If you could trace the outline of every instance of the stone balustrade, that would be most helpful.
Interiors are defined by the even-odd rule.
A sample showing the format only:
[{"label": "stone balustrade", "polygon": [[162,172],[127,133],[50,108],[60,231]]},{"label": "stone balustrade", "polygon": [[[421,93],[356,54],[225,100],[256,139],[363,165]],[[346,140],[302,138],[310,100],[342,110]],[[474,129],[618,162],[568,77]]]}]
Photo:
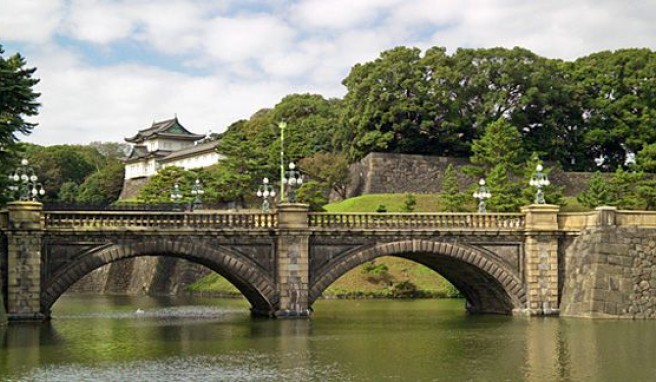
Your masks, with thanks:
[{"label": "stone balustrade", "polygon": [[419,229],[423,228],[430,229],[511,229],[515,230],[524,228],[524,213],[487,213],[483,214],[477,213],[309,213],[308,222],[310,227],[334,229],[371,229],[400,228]]},{"label": "stone balustrade", "polygon": [[117,212],[113,211],[85,212],[44,212],[44,227],[49,230],[66,229],[84,230],[89,229],[145,228],[184,229],[242,229],[273,228],[277,227],[277,218],[276,214],[252,213],[228,213],[180,212]]}]

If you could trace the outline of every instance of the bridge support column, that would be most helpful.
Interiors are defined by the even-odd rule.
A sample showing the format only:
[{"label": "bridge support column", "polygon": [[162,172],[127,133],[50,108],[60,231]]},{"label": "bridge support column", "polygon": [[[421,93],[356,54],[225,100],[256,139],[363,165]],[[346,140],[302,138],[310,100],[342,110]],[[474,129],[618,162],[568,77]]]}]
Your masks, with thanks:
[{"label": "bridge support column", "polygon": [[8,204],[8,217],[7,246],[8,250],[7,267],[7,312],[9,320],[45,320],[40,308],[41,280],[41,250],[43,233],[41,223],[42,204],[36,202],[14,202]]},{"label": "bridge support column", "polygon": [[524,276],[527,294],[527,305],[522,313],[530,315],[559,315],[558,302],[558,226],[557,215],[560,207],[556,205],[536,205],[523,206],[522,210],[525,214]]},{"label": "bridge support column", "polygon": [[278,308],[275,313],[277,317],[288,317],[309,316],[309,243],[308,220],[308,206],[304,204],[280,204],[278,208],[278,222],[279,234],[277,240],[277,282],[280,299]]}]

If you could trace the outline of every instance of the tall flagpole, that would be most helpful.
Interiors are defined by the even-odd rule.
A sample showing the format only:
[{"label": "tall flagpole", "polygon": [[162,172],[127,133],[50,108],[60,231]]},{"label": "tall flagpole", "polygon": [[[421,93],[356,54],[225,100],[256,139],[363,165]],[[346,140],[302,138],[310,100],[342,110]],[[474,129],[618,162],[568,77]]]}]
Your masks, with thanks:
[{"label": "tall flagpole", "polygon": [[287,125],[285,121],[281,121],[278,125],[281,131],[281,137],[280,160],[280,199],[282,203],[285,199],[284,188],[284,181],[283,183],[284,175],[284,131]]}]

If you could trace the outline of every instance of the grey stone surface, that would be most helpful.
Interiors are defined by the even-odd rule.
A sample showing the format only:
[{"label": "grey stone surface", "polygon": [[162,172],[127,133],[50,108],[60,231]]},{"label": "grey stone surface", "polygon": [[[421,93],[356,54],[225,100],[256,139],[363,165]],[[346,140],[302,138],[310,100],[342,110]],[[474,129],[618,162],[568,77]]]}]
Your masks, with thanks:
[{"label": "grey stone surface", "polygon": [[565,283],[562,294],[561,305],[561,313],[568,316],[646,318],[656,318],[656,262],[656,229],[648,229],[613,227],[604,227],[584,231],[567,251],[565,258]]},{"label": "grey stone surface", "polygon": [[[350,166],[351,182],[348,192],[349,197],[372,193],[436,193],[441,191],[443,175],[449,164],[453,165],[457,170],[471,163],[465,158],[457,158],[417,155],[386,153],[370,153],[358,162]],[[565,187],[565,195],[570,196],[580,193],[585,187],[592,174],[579,172],[565,172],[553,167],[549,176],[552,183]],[[462,190],[478,181],[458,171],[459,175],[458,180]]]}]

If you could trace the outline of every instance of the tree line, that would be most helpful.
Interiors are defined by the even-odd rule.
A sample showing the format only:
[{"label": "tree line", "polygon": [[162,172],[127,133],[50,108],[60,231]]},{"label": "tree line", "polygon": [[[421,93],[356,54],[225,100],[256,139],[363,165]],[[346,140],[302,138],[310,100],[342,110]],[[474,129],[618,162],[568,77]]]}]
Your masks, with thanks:
[{"label": "tree line", "polygon": [[[170,202],[170,188],[178,181],[185,192],[193,179],[202,178],[208,201],[239,201],[245,205],[254,201],[254,192],[264,177],[279,181],[281,133],[278,123],[284,121],[287,125],[284,144],[285,162],[295,160],[311,179],[298,193],[302,199],[318,207],[325,202],[329,192],[343,196],[348,182],[347,165],[372,151],[462,157],[470,158],[473,166],[467,170],[471,175],[486,176],[495,195],[513,195],[510,201],[490,201],[499,210],[514,209],[526,187],[517,187],[531,170],[530,166],[541,160],[556,164],[566,171],[630,172],[643,191],[633,204],[652,206],[647,191],[656,160],[656,54],[648,49],[628,49],[595,53],[572,61],[544,58],[524,48],[459,49],[449,55],[444,47],[433,47],[423,52],[418,48],[398,47],[381,53],[376,60],[355,65],[342,83],[348,90],[342,99],[329,99],[313,94],[294,94],[284,97],[275,107],[260,110],[248,119],[233,122],[225,131],[210,138],[219,140],[217,149],[225,158],[212,167],[192,172],[174,168],[160,172],[140,194],[137,200],[145,202]],[[38,107],[33,87],[37,81],[21,56],[0,59],[2,79],[0,98],[2,105],[0,142],[6,150],[0,153],[4,167],[17,159],[16,151],[27,150],[41,166],[58,162],[52,159],[41,160],[35,150],[18,146],[15,132],[29,133],[35,126],[22,118],[35,115]],[[90,194],[83,185],[90,167],[101,168],[94,160],[86,159],[87,164],[76,170],[69,180],[52,169],[43,171],[53,186],[48,198],[83,200]],[[60,171],[67,172],[74,161],[65,161]],[[7,96],[20,93],[21,97]]]}]

